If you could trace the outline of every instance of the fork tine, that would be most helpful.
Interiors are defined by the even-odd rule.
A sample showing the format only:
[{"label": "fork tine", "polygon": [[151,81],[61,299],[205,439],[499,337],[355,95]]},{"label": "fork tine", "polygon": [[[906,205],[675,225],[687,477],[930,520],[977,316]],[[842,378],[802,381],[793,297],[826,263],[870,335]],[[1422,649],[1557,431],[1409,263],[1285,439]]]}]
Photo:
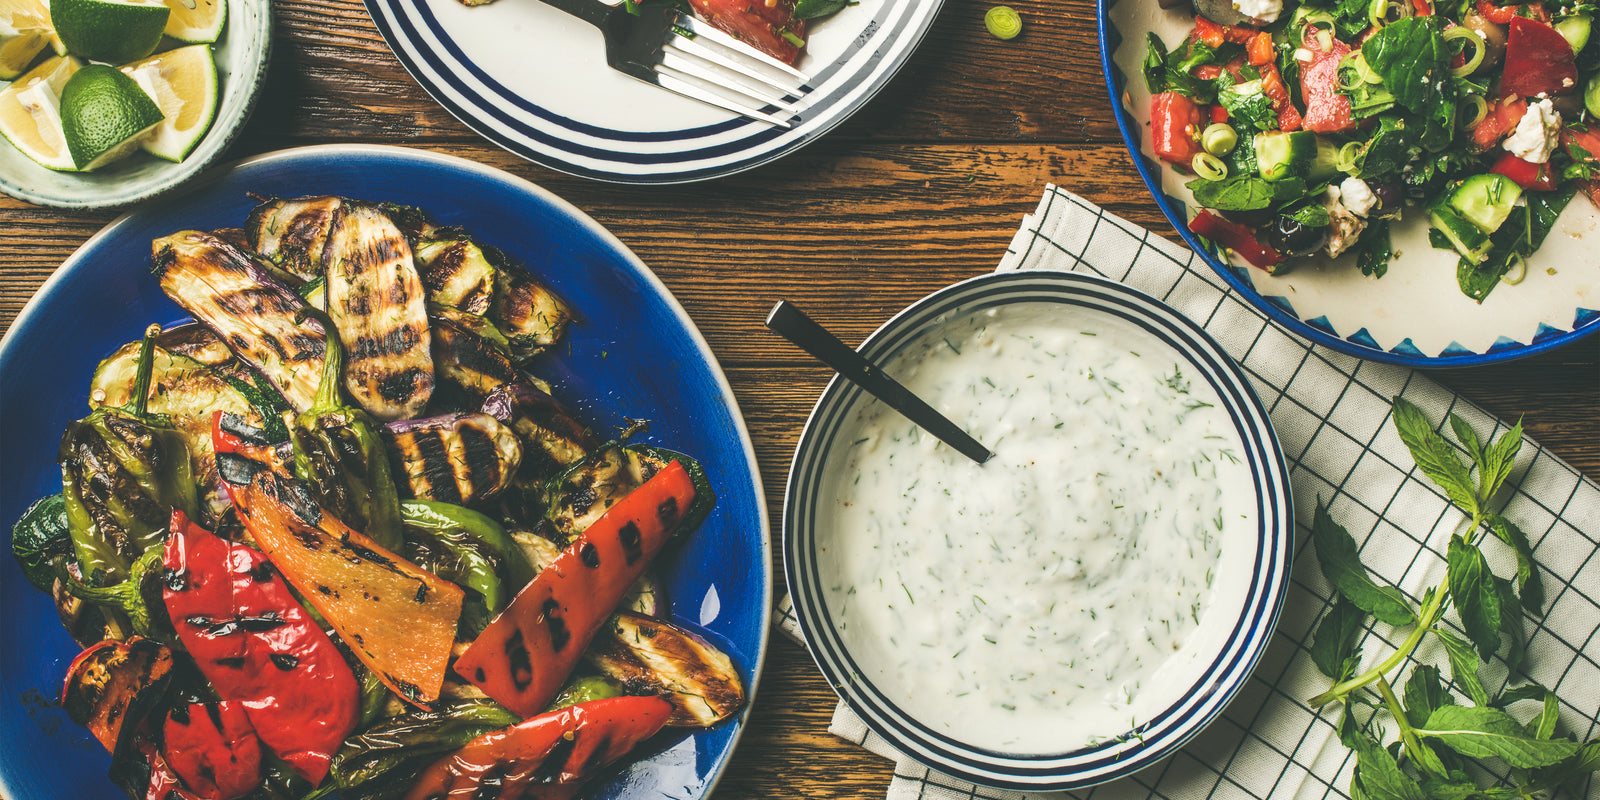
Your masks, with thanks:
[{"label": "fork tine", "polygon": [[787,118],[747,107],[668,73],[658,72],[648,81],[659,87],[690,98],[704,102],[745,117],[786,129],[791,127]]},{"label": "fork tine", "polygon": [[768,85],[748,83],[737,76],[723,73],[708,68],[700,61],[677,51],[675,47],[670,45],[662,50],[662,58],[658,66],[673,70],[726,91],[735,93],[763,105],[775,106],[791,115],[799,113],[798,109],[787,101],[787,93],[781,90],[775,90]]},{"label": "fork tine", "polygon": [[757,50],[720,30],[691,16],[677,12],[673,24],[677,27],[717,44],[742,56],[753,60],[797,78],[803,84],[811,79],[806,74],[783,62]]},{"label": "fork tine", "polygon": [[[804,93],[802,82],[790,80],[780,80],[763,71],[755,69],[693,39],[677,35],[664,48],[674,49],[742,76],[763,86],[779,91],[783,97],[799,97]],[[785,78],[793,77],[785,73]]]}]

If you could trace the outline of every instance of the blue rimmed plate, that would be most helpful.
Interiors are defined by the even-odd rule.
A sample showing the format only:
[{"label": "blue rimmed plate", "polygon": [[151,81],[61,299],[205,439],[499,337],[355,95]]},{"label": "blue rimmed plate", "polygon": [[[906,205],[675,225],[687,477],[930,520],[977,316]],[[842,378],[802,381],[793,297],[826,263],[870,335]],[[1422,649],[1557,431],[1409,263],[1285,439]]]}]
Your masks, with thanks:
[{"label": "blue rimmed plate", "polygon": [[1456,279],[1457,259],[1453,251],[1434,249],[1428,241],[1427,221],[1419,208],[1407,208],[1403,222],[1392,229],[1397,258],[1381,280],[1363,276],[1348,255],[1338,260],[1308,259],[1283,275],[1271,276],[1242,262],[1225,263],[1204,249],[1187,227],[1192,196],[1182,184],[1188,179],[1156,159],[1149,141],[1149,93],[1141,76],[1147,33],[1154,32],[1170,46],[1182,40],[1194,26],[1188,6],[1167,11],[1149,0],[1098,0],[1101,58],[1117,122],[1137,169],[1165,215],[1191,247],[1245,298],[1280,325],[1308,339],[1358,357],[1418,367],[1456,367],[1498,362],[1544,352],[1600,331],[1600,261],[1594,257],[1594,242],[1600,234],[1600,211],[1581,194],[1572,201],[1541,249],[1530,259],[1525,279],[1517,285],[1500,284],[1481,305],[1460,292]]},{"label": "blue rimmed plate", "polygon": [[752,121],[629,78],[606,66],[601,36],[595,27],[535,0],[507,0],[470,8],[455,0],[366,0],[366,5],[386,41],[416,80],[452,114],[493,142],[536,163],[571,174],[610,182],[654,184],[696,181],[732,174],[766,163],[819,138],[858,110],[894,76],[927,32],[943,0],[863,0],[812,26],[800,68],[813,77],[813,89],[797,122],[787,130]]},{"label": "blue rimmed plate", "polygon": [[[180,230],[238,226],[256,202],[249,196],[331,194],[420,206],[443,225],[461,225],[543,277],[578,311],[567,345],[535,362],[534,369],[598,431],[621,429],[629,417],[651,420],[648,440],[699,457],[719,497],[709,521],[661,561],[672,616],[704,630],[731,655],[753,697],[767,639],[771,594],[766,514],[754,454],[733,394],[703,338],[666,288],[622,243],[583,213],[531,183],[469,161],[398,147],[322,146],[266,154],[222,170],[196,190],[121,217],[84,244],[42,287],[0,342],[0,416],[6,427],[0,442],[0,520],[8,546],[0,565],[0,742],[0,796],[36,800],[86,800],[121,796],[106,777],[110,755],[55,704],[66,668],[77,651],[57,620],[50,598],[29,585],[9,553],[10,527],[32,500],[61,488],[55,453],[64,425],[87,414],[87,382],[97,363],[153,321],[170,322],[184,317],[147,272],[151,239]],[[700,798],[709,795],[743,728],[749,705],[738,718],[708,730],[657,738],[648,753],[591,790],[595,799]]]},{"label": "blue rimmed plate", "polygon": [[[1198,326],[1153,298],[1115,282],[1076,273],[1026,271],[986,275],[953,285],[922,299],[880,327],[858,348],[872,363],[883,364],[914,343],[943,317],[963,316],[1014,303],[1052,303],[1066,330],[1096,331],[1098,327],[1136,326],[1168,348],[1184,374],[1210,384],[1236,429],[1249,479],[1218,488],[1239,493],[1254,522],[1229,527],[1223,535],[1215,592],[1184,647],[1162,671],[1163,681],[1138,703],[1132,729],[1093,740],[1029,742],[1025,751],[1005,752],[974,744],[931,720],[936,714],[916,704],[937,705],[939,697],[921,697],[909,704],[891,699],[897,691],[877,684],[879,672],[851,651],[851,637],[886,638],[893,635],[875,628],[847,636],[830,587],[840,580],[828,570],[827,552],[840,550],[831,539],[861,534],[832,524],[832,511],[841,501],[854,414],[869,398],[838,377],[825,388],[802,433],[789,478],[783,521],[783,558],[796,613],[813,658],[842,700],[872,729],[900,751],[937,770],[978,784],[1030,791],[1049,791],[1085,787],[1121,778],[1168,757],[1215,718],[1245,683],[1269,642],[1287,588],[1293,536],[1292,505],[1287,469],[1266,412],[1241,371]],[[930,530],[929,546],[942,550],[948,545]]]}]

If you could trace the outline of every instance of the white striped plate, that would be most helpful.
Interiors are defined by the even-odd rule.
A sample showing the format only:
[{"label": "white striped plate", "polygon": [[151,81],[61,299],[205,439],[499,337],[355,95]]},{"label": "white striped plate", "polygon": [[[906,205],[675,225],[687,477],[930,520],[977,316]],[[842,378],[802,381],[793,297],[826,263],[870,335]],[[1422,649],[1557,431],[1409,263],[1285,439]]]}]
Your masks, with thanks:
[{"label": "white striped plate", "polygon": [[914,304],[873,333],[858,350],[872,362],[883,363],[942,316],[958,309],[967,313],[1010,303],[1037,302],[1060,304],[1074,324],[1091,324],[1095,317],[1130,321],[1165,343],[1185,362],[1184,374],[1201,376],[1213,387],[1236,426],[1253,481],[1256,529],[1231,532],[1223,544],[1223,570],[1217,577],[1218,590],[1184,652],[1192,677],[1163,690],[1161,710],[1120,736],[1091,745],[1063,744],[1058,752],[1031,754],[997,752],[970,745],[918,721],[913,712],[892,702],[855,663],[834,623],[823,589],[830,578],[820,570],[817,545],[836,533],[818,528],[829,505],[826,476],[837,435],[863,393],[837,378],[828,385],[806,425],[791,469],[784,512],[783,553],[790,594],[809,650],[834,690],[869,727],[901,751],[936,770],[977,784],[1031,791],[1049,791],[1085,787],[1123,777],[1167,757],[1212,721],[1245,683],[1270,640],[1287,587],[1293,535],[1292,506],[1287,470],[1267,414],[1238,367],[1198,326],[1149,296],[1112,281],[1075,273],[1028,271],[985,275],[948,287]]},{"label": "white striped plate", "polygon": [[493,142],[532,161],[562,172],[609,182],[659,184],[704,180],[751,169],[811,142],[845,120],[888,83],[923,38],[944,0],[863,0],[814,25],[800,68],[814,78],[801,115],[790,129],[779,129],[682,97],[625,76],[607,67],[599,30],[537,0],[505,0],[478,7],[465,7],[455,0],[365,0],[371,16],[393,51],[418,82],[452,114]]}]

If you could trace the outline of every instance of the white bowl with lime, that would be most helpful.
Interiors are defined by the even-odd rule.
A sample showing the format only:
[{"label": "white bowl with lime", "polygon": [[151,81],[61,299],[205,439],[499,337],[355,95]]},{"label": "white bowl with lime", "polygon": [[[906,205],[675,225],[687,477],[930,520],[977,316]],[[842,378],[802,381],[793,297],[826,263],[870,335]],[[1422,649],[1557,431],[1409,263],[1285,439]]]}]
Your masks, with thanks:
[{"label": "white bowl with lime", "polygon": [[0,122],[0,191],[31,203],[68,208],[107,208],[130,204],[172,190],[216,160],[248,117],[264,76],[270,48],[271,17],[269,0],[49,0],[0,0],[0,82]]}]

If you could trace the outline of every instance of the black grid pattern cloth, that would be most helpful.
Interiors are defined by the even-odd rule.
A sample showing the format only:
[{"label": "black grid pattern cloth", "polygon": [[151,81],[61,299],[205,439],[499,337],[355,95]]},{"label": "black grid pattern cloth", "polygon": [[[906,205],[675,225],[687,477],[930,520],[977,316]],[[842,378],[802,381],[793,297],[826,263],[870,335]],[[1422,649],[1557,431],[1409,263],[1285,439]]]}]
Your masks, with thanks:
[{"label": "black grid pattern cloth", "polygon": [[[1453,411],[1485,438],[1501,435],[1509,426],[1425,377],[1406,368],[1362,360],[1311,344],[1282,330],[1240,298],[1195,254],[1056,186],[1047,187],[1037,211],[1027,217],[998,268],[1082,271],[1113,279],[1156,297],[1202,325],[1242,367],[1271,417],[1291,472],[1297,524],[1291,587],[1273,639],[1253,675],[1220,717],[1178,753],[1132,776],[1088,790],[1033,795],[972,785],[928,769],[894,750],[841,703],[829,730],[896,762],[889,800],[1022,800],[1029,797],[1116,800],[1127,798],[1347,798],[1355,757],[1337,738],[1337,704],[1314,713],[1304,701],[1330,685],[1309,657],[1310,633],[1333,597],[1307,538],[1316,499],[1329,501],[1332,516],[1358,540],[1365,565],[1412,597],[1445,580],[1444,548],[1465,518],[1414,465],[1390,418],[1391,398],[1402,394],[1437,422]],[[1543,616],[1527,615],[1526,660],[1510,684],[1533,680],[1554,691],[1560,700],[1560,731],[1588,740],[1600,733],[1600,487],[1529,439],[1517,457],[1503,514],[1528,534],[1548,595]],[[1404,634],[1374,622],[1362,640],[1363,671],[1392,651]],[[1484,548],[1497,575],[1515,575],[1514,555],[1491,541]],[[1497,660],[1479,673],[1491,692],[1508,684],[1507,667]],[[778,623],[792,637],[800,633],[787,597],[780,604]],[[1425,644],[1416,655],[1425,663],[1446,664],[1443,651]],[[1600,779],[1590,778],[1577,797],[1600,798]]]}]

